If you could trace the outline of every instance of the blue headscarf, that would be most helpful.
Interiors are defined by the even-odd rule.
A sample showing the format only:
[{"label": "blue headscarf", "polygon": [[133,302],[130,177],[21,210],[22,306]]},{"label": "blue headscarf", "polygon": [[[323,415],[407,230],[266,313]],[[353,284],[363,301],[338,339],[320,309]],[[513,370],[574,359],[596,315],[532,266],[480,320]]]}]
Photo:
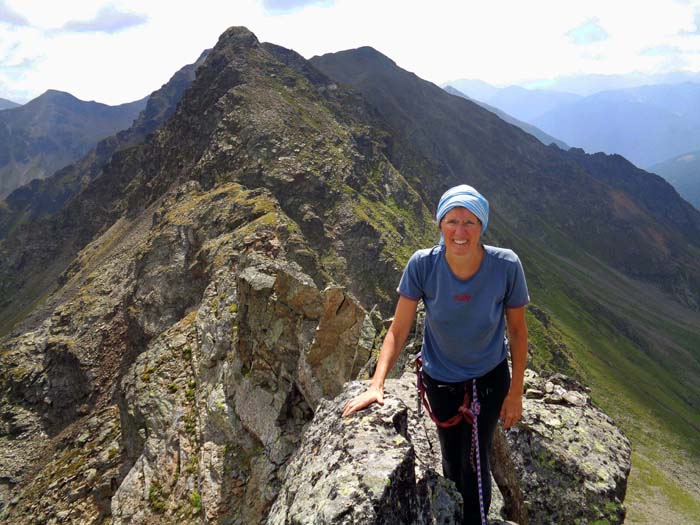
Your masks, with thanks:
[{"label": "blue headscarf", "polygon": [[[438,204],[436,218],[439,226],[442,219],[448,211],[456,207],[464,207],[473,213],[482,223],[481,234],[483,235],[487,227],[489,215],[489,203],[478,191],[469,185],[464,184],[448,189],[442,196]],[[444,244],[444,239],[441,234],[440,244]]]}]

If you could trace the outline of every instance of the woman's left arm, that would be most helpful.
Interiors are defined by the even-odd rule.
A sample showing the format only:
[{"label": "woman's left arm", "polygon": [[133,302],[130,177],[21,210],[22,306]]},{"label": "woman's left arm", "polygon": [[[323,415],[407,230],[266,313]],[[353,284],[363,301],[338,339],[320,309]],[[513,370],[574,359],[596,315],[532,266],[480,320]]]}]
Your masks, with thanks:
[{"label": "woman's left arm", "polygon": [[527,356],[528,340],[528,334],[525,316],[525,306],[515,308],[506,308],[505,312],[507,323],[508,337],[511,356],[512,370],[511,386],[501,408],[500,417],[504,422],[504,428],[509,428],[519,420],[522,414],[522,398],[524,382],[524,374]]}]

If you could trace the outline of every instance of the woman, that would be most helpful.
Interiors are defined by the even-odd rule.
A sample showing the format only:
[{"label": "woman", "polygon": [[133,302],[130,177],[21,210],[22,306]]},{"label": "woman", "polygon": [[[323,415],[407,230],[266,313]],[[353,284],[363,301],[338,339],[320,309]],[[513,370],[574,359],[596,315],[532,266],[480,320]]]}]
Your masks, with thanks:
[{"label": "woman", "polygon": [[[491,499],[490,469],[488,453],[499,416],[507,429],[521,418],[524,371],[527,351],[527,329],[525,321],[525,305],[530,301],[522,265],[514,252],[481,244],[480,239],[488,224],[489,204],[480,193],[468,185],[459,185],[445,192],[439,202],[436,216],[441,234],[440,244],[432,248],[419,250],[410,258],[398,288],[399,297],[394,319],[383,342],[375,373],[367,391],[348,402],[344,408],[343,417],[376,402],[383,405],[383,383],[404,345],[414,320],[418,301],[423,300],[426,312],[422,357],[422,378],[434,418],[443,423],[457,415],[455,426],[438,425],[445,477],[454,481],[464,500],[464,523],[473,524],[484,523]],[[478,450],[470,450],[473,437],[471,416],[465,413],[467,399],[464,392],[481,406],[471,405],[477,415]],[[513,376],[511,380],[506,358],[510,346]],[[508,346],[504,340],[507,320]]]}]

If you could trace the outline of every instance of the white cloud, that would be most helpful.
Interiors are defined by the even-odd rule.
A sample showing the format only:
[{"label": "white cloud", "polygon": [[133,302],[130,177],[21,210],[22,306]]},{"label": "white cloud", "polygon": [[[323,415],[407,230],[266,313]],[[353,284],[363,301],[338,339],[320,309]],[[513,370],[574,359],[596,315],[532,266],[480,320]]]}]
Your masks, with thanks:
[{"label": "white cloud", "polygon": [[[214,46],[220,34],[231,25],[244,25],[261,39],[293,49],[306,57],[369,44],[396,61],[398,65],[437,83],[459,78],[479,78],[497,85],[578,73],[623,73],[632,71],[655,72],[673,67],[666,57],[644,51],[665,46],[678,48],[676,67],[700,70],[700,38],[684,34],[697,30],[696,19],[700,1],[676,2],[669,0],[630,1],[586,0],[563,2],[552,0],[491,0],[487,2],[388,0],[268,0],[244,0],[200,0],[194,3],[141,0],[100,1],[90,0],[65,0],[59,3],[42,0],[6,0],[3,5],[29,24],[24,27],[0,27],[0,98],[34,97],[49,88],[62,89],[80,97],[114,104],[137,99],[160,87],[180,67],[195,60],[203,49]],[[120,32],[63,33],[57,30],[74,21],[97,21],[107,8],[113,13],[136,13],[149,20]],[[573,43],[566,32],[592,20],[609,36],[583,46]],[[270,11],[271,1],[281,9]]]},{"label": "white cloud", "polygon": [[310,5],[319,4],[332,5],[333,0],[262,0],[263,7],[268,11],[272,13],[294,12]]},{"label": "white cloud", "polygon": [[23,26],[28,25],[28,21],[21,15],[15,12],[11,7],[7,6],[5,1],[0,0],[0,23],[5,24],[16,26]]},{"label": "white cloud", "polygon": [[101,8],[92,19],[86,20],[73,20],[69,21],[62,26],[61,30],[71,32],[101,32],[110,34],[117,33],[136,26],[141,25],[147,22],[148,17],[141,14],[119,10],[113,5],[108,5]]},{"label": "white cloud", "polygon": [[572,42],[578,45],[587,45],[606,40],[609,36],[607,32],[599,23],[598,18],[593,18],[581,25],[569,30],[566,34]]}]

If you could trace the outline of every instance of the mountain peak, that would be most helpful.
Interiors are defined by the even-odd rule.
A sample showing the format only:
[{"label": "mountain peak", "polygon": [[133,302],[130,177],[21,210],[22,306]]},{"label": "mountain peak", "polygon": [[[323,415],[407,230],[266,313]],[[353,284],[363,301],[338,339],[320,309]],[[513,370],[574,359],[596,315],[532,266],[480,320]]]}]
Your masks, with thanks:
[{"label": "mountain peak", "polygon": [[318,59],[323,61],[327,57],[337,57],[346,58],[351,57],[356,60],[366,62],[388,65],[397,67],[396,63],[388,57],[374,48],[369,46],[363,46],[358,48],[341,51],[334,53],[328,53],[321,56],[314,57],[310,60]]},{"label": "mountain peak", "polygon": [[11,100],[0,98],[0,110],[14,108],[14,107],[18,107],[21,105]]},{"label": "mountain peak", "polygon": [[48,90],[28,102],[23,107],[30,111],[35,110],[38,108],[57,107],[67,107],[76,108],[83,105],[94,104],[99,104],[94,102],[86,102],[79,99],[70,93],[58,90],[48,89]]},{"label": "mountain peak", "polygon": [[73,101],[80,100],[71,94],[67,92],[52,89],[48,89],[42,94],[34,100],[53,101],[64,101],[68,100]]},{"label": "mountain peak", "polygon": [[223,33],[218,40],[217,47],[222,46],[228,46],[252,48],[259,47],[260,44],[255,34],[245,27],[241,26],[232,26]]}]

